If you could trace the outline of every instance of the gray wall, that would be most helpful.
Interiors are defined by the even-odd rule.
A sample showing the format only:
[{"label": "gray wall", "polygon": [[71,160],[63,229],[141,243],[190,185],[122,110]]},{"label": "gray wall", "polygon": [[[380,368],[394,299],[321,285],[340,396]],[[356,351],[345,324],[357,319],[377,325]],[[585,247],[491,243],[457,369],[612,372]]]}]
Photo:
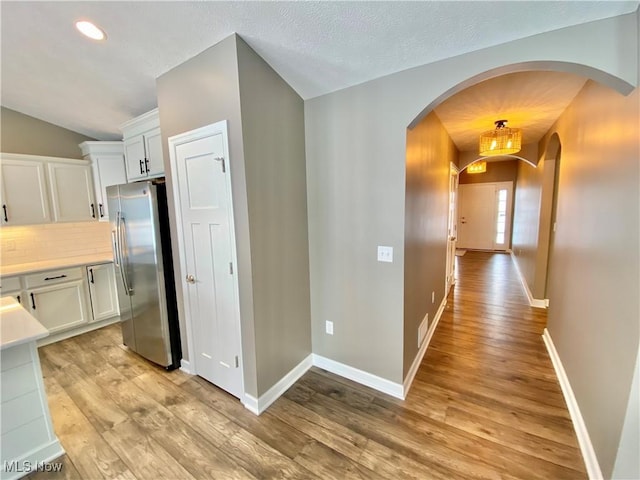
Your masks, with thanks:
[{"label": "gray wall", "polygon": [[82,154],[78,144],[94,139],[16,111],[0,107],[0,131],[1,135],[0,144],[0,151],[7,153],[12,153],[69,158],[82,159]]},{"label": "gray wall", "polygon": [[518,166],[517,181],[515,191],[513,207],[513,230],[511,248],[518,264],[520,271],[524,277],[534,298],[539,299],[544,298],[544,293],[535,288],[536,280],[543,274],[542,269],[546,270],[547,265],[538,265],[538,251],[546,246],[538,243],[538,239],[540,231],[540,208],[542,204],[542,187],[545,171],[545,162],[539,162],[538,167],[533,167],[523,161]]},{"label": "gray wall", "polygon": [[[635,13],[538,35],[408,70],[306,101],[305,107],[313,352],[398,383],[403,381],[405,180],[406,128],[413,122],[417,122],[447,96],[480,81],[502,73],[532,69],[556,69],[581,74],[586,73],[627,91],[637,83],[637,50],[629,48],[620,49],[620,44],[633,46],[637,39],[637,21]],[[376,245],[394,246],[394,263],[379,263],[376,259]],[[325,320],[334,320],[335,334],[331,336],[324,333]]]},{"label": "gray wall", "polygon": [[605,478],[611,477],[627,408],[640,339],[640,302],[638,294],[640,283],[640,146],[638,142],[640,93],[637,89],[626,97],[594,82],[588,82],[549,132],[558,134],[562,149],[560,165],[556,234],[549,276],[549,308],[548,327],[578,403]]},{"label": "gray wall", "polygon": [[505,161],[487,162],[487,171],[482,173],[474,174],[469,174],[466,169],[460,172],[459,180],[459,184],[488,183],[510,181],[514,182],[514,186],[517,177],[518,165],[521,161],[517,160],[509,160]]},{"label": "gray wall", "polygon": [[262,394],[311,353],[309,274],[304,127],[304,103],[292,88],[239,37],[237,41],[241,108],[251,244],[251,260],[254,290],[253,294],[257,368],[258,372],[258,395]]},{"label": "gray wall", "polygon": [[[166,146],[168,137],[227,119],[229,149],[238,268],[245,391],[254,396],[258,396],[253,314],[253,292],[249,227],[240,101],[236,39],[234,35],[217,44],[168,72],[157,79],[157,93],[163,144]],[[164,152],[165,172],[168,184],[173,246],[178,246],[174,210],[169,151],[166,147]],[[187,360],[191,353],[187,350],[183,305],[179,302],[183,354]],[[182,278],[176,278],[178,298],[182,298]],[[178,276],[179,261],[178,256],[174,254],[174,268]]]},{"label": "gray wall", "polygon": [[[158,78],[158,100],[163,141],[166,146],[168,137],[223,120],[228,122],[230,166],[237,247],[245,392],[257,398],[263,394],[311,352],[305,158],[303,101],[286,83],[237,36],[233,35]],[[168,182],[171,188],[168,148],[165,152],[165,163]],[[180,311],[181,329],[184,333],[184,311]],[[182,278],[176,278],[179,288],[182,294]],[[175,237],[175,214],[171,218]],[[187,348],[185,335],[183,335],[183,351]],[[176,255],[176,272],[179,261]]]},{"label": "gray wall", "polygon": [[[445,295],[446,261],[446,254],[448,231],[449,176],[450,164],[457,162],[457,149],[434,112],[427,116],[415,127],[407,132],[405,221],[404,264],[404,339],[403,378],[406,376],[418,352],[418,327],[428,312],[430,325]],[[431,292],[435,292],[435,302],[431,300]]]},{"label": "gray wall", "polygon": [[615,479],[636,479],[640,478],[640,456],[637,454],[640,450],[640,351],[637,357],[635,370],[624,423],[623,430],[619,446],[612,476]]}]

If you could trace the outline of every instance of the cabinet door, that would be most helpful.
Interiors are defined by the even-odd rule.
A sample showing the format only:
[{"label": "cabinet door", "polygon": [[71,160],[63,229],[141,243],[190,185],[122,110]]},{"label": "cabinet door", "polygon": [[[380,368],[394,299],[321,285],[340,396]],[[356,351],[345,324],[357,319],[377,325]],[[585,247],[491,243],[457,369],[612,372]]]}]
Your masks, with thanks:
[{"label": "cabinet door", "polygon": [[11,225],[34,224],[50,222],[51,220],[45,174],[45,163],[19,160],[1,160],[2,205],[3,210],[0,214],[3,225]]},{"label": "cabinet door", "polygon": [[78,165],[48,162],[50,188],[51,192],[54,221],[61,222],[85,221],[96,219],[98,214],[94,199],[91,167],[87,165]]},{"label": "cabinet door", "polygon": [[163,150],[162,145],[162,140],[160,128],[156,128],[144,134],[145,144],[145,149],[147,156],[146,158],[148,162],[146,165],[146,169],[148,176],[152,177],[157,176],[164,176]]},{"label": "cabinet door", "polygon": [[118,302],[116,290],[114,267],[113,264],[102,264],[98,265],[92,265],[87,267],[92,314],[92,320],[97,321],[113,317],[119,314]]},{"label": "cabinet door", "polygon": [[26,291],[27,298],[22,299],[24,305],[28,303],[31,312],[43,326],[47,328],[51,334],[79,326],[88,322],[89,318],[87,309],[85,280],[74,281]]},{"label": "cabinet door", "polygon": [[97,215],[100,221],[109,221],[109,217],[107,201],[106,187],[116,185],[127,183],[127,177],[125,171],[124,157],[119,154],[108,155],[102,154],[93,159],[94,182],[95,182],[97,209]]},{"label": "cabinet door", "polygon": [[147,174],[145,164],[145,141],[143,135],[138,135],[124,140],[125,159],[126,171],[128,182],[146,178]]}]

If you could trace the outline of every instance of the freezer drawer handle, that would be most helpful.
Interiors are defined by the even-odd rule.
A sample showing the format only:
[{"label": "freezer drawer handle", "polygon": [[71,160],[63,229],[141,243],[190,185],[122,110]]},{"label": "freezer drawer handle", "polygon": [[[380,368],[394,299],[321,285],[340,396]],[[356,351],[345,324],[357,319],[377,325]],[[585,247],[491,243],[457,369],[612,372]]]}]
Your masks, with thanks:
[{"label": "freezer drawer handle", "polygon": [[66,274],[62,274],[64,275],[61,275],[53,277],[47,277],[43,280],[47,281],[54,280],[65,278],[68,276]]},{"label": "freezer drawer handle", "polygon": [[32,307],[33,310],[36,310],[36,306],[35,302],[34,295],[33,293],[30,293],[30,295]]}]

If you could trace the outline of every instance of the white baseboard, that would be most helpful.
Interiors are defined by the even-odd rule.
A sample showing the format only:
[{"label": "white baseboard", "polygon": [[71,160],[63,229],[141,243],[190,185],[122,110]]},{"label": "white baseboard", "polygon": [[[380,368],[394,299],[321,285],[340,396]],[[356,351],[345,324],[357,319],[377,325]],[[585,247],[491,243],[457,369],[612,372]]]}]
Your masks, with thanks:
[{"label": "white baseboard", "polygon": [[310,354],[276,383],[266,392],[257,399],[253,395],[245,394],[244,406],[253,413],[259,415],[263,412],[300,378],[313,364],[312,357],[314,356]]},{"label": "white baseboard", "polygon": [[403,386],[403,394],[402,399],[406,398],[410,388],[431,340],[439,322],[447,302],[446,296],[444,297],[440,305],[428,330],[424,340],[404,381]]},{"label": "white baseboard", "polygon": [[537,308],[547,308],[549,305],[549,299],[535,299],[532,294],[525,278],[521,271],[515,254],[511,250],[510,254],[517,273],[526,295],[530,306]]},{"label": "white baseboard", "polygon": [[400,399],[404,399],[403,384],[396,383],[378,376],[336,361],[323,357],[319,355],[313,354],[313,365],[333,373],[384,393]]},{"label": "white baseboard", "polygon": [[588,475],[591,480],[601,480],[603,476],[583,418],[569,381],[557,351],[546,327],[542,336],[552,362],[568,408],[586,467]]},{"label": "white baseboard", "polygon": [[96,322],[85,324],[79,327],[53,334],[43,338],[37,341],[37,346],[40,347],[76,336],[94,330],[116,323],[118,323],[122,320],[120,316],[117,316]]},{"label": "white baseboard", "polygon": [[181,359],[180,364],[180,370],[188,374],[192,375],[193,373],[191,367],[191,365],[189,361],[184,359]]}]

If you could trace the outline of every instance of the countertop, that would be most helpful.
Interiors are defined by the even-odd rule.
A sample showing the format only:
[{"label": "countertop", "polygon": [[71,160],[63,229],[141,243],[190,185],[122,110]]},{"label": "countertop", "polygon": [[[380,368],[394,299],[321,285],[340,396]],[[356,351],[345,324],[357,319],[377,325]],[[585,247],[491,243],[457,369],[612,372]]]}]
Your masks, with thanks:
[{"label": "countertop", "polygon": [[0,266],[0,276],[11,276],[62,268],[94,264],[107,263],[113,262],[113,254],[110,252],[106,253],[61,258],[53,260],[26,263],[4,266]]},{"label": "countertop", "polygon": [[48,330],[42,325],[29,313],[12,297],[2,297],[0,300],[0,350],[4,350],[19,345],[40,339],[49,335]]}]

